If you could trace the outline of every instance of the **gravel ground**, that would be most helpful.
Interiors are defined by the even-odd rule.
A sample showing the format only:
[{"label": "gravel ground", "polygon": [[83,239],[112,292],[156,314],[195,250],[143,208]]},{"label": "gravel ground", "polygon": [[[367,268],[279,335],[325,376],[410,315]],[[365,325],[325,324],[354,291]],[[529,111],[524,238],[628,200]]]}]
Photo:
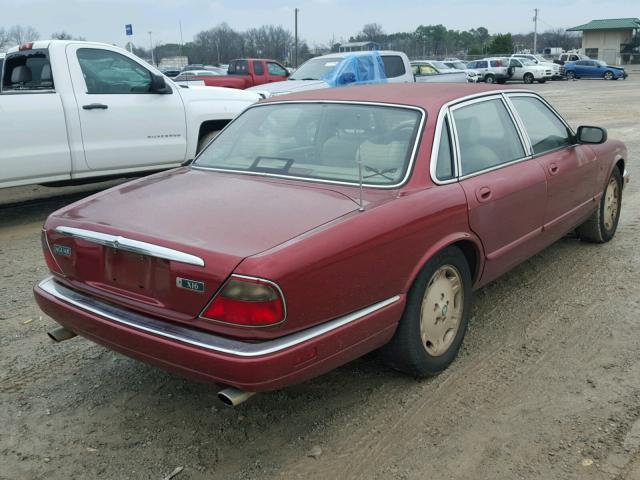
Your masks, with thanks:
[{"label": "gravel ground", "polygon": [[39,230],[48,213],[100,186],[56,190],[37,187],[0,191],[0,292],[0,478],[5,479],[162,479],[174,472],[176,480],[277,478],[326,479],[640,479],[640,230],[640,187],[632,181],[640,148],[640,74],[623,82],[590,81],[556,82],[532,86],[552,102],[573,125],[592,124],[608,127],[610,136],[627,142],[632,182],[625,191],[619,230],[614,240],[606,245],[589,245],[568,236],[476,294],[469,331],[459,358],[444,374],[421,382],[390,371],[372,354],[317,379],[275,393],[258,395],[235,410],[219,404],[212,386],[195,383],[129,359],[79,338],[54,346],[45,334],[54,322],[39,312],[31,293],[32,285],[47,274],[40,251]]}]

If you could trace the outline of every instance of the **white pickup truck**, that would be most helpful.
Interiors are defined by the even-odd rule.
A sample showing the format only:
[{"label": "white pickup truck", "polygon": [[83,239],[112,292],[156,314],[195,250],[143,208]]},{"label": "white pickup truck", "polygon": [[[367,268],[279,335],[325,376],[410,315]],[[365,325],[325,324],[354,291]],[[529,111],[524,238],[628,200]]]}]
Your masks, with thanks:
[{"label": "white pickup truck", "polygon": [[259,93],[264,98],[290,93],[327,88],[354,85],[378,83],[413,83],[415,80],[409,60],[405,53],[396,51],[357,51],[351,52],[333,53],[312,58],[300,66],[287,80],[259,85],[246,90]]},{"label": "white pickup truck", "polygon": [[126,176],[174,167],[190,159],[234,117],[261,97],[257,94],[240,90],[211,87],[180,87],[145,62],[123,49],[109,45],[89,42],[48,40],[28,43],[9,50],[4,60],[0,88],[0,188],[31,184],[62,184],[87,181],[105,177]]}]

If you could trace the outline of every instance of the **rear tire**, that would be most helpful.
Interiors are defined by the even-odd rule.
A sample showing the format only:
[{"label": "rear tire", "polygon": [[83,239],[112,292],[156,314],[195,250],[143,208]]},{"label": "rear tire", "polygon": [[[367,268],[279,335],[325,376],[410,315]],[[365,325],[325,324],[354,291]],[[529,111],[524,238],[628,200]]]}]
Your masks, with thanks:
[{"label": "rear tire", "polygon": [[495,76],[492,74],[487,74],[485,77],[485,83],[490,84],[496,83],[495,82]]},{"label": "rear tire", "polygon": [[523,76],[523,80],[525,84],[531,84],[534,82],[534,78],[533,74],[529,73],[527,73]]},{"label": "rear tire", "polygon": [[206,147],[208,143],[212,140],[219,134],[220,130],[218,130],[214,131],[208,132],[201,137],[198,142],[197,148],[197,152],[196,153],[198,154]]},{"label": "rear tire", "polygon": [[390,342],[381,349],[382,356],[391,367],[413,376],[424,377],[435,375],[447,368],[454,360],[460,348],[467,328],[472,291],[472,282],[470,268],[462,251],[456,247],[448,247],[437,254],[425,264],[415,280],[408,294],[405,309],[394,336]]},{"label": "rear tire", "polygon": [[612,239],[616,231],[620,214],[622,202],[622,177],[619,170],[616,165],[609,179],[605,188],[597,209],[585,222],[576,229],[576,233],[581,240],[594,243],[605,243]]}]

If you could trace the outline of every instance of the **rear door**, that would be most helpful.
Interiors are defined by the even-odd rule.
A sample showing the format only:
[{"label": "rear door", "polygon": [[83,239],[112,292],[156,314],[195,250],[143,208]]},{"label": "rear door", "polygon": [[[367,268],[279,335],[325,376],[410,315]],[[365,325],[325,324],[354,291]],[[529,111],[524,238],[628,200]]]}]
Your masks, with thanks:
[{"label": "rear door", "polygon": [[544,234],[553,240],[575,226],[593,211],[598,188],[599,168],[594,152],[589,146],[576,144],[571,129],[552,108],[537,95],[519,93],[507,95],[528,136],[535,160],[542,166],[547,179],[547,196],[544,220]]},{"label": "rear door", "polygon": [[67,56],[80,118],[86,162],[92,170],[105,171],[117,169],[142,169],[151,167],[176,165],[184,160],[186,153],[186,126],[184,106],[179,94],[174,87],[169,95],[150,92],[151,71],[133,57],[98,46],[72,45],[67,46]]},{"label": "rear door", "polygon": [[541,165],[529,156],[525,139],[521,136],[502,96],[494,95],[456,105],[450,109],[455,135],[459,180],[467,199],[470,226],[482,241],[487,259],[482,278],[483,283],[490,281],[532,255],[539,249],[539,239],[544,218],[546,195],[546,177]]},{"label": "rear door", "polygon": [[71,155],[68,141],[66,121],[60,94],[56,91],[47,49],[23,50],[10,54],[6,57],[0,93],[0,188],[30,183],[41,178],[50,181],[62,180],[70,178],[71,168]]}]

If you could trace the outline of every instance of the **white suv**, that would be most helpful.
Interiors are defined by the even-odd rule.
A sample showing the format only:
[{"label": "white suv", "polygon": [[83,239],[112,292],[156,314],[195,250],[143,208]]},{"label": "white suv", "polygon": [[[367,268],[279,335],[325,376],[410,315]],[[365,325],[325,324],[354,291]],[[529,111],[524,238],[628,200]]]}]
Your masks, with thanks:
[{"label": "white suv", "polygon": [[510,80],[520,80],[527,84],[530,84],[536,81],[540,83],[544,83],[548,80],[551,80],[553,76],[553,70],[545,65],[537,64],[527,59],[513,56],[509,60],[509,65],[513,73],[513,74]]},{"label": "white suv", "polygon": [[549,61],[540,55],[532,54],[515,54],[511,57],[526,59],[538,65],[546,67],[552,70],[552,79],[558,79],[562,78],[562,73],[559,65]]}]

